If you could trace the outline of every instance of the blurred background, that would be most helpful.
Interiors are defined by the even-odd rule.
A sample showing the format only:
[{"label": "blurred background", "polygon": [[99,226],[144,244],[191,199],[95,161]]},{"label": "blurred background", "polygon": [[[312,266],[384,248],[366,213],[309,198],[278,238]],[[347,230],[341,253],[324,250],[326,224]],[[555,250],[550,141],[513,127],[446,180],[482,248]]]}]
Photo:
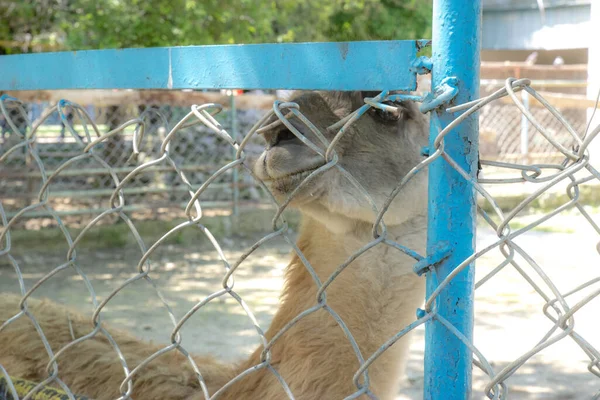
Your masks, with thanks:
[{"label": "blurred background", "polygon": [[[139,1],[135,0],[1,0],[0,5],[0,54],[136,47],[248,43],[403,39],[431,38],[431,0],[307,0],[299,2],[294,0],[263,1],[245,0],[214,1],[172,0]],[[591,0],[483,0],[483,45],[481,71],[481,95],[500,88],[508,77],[532,79],[534,88],[544,94],[579,132],[585,129],[598,85],[600,64],[593,68],[592,46],[596,46],[592,29]],[[103,90],[99,91],[46,91],[9,93],[26,102],[30,120],[36,120],[48,105],[64,97],[84,106],[104,133],[149,109],[160,111],[165,118],[152,118],[146,152],[150,152],[172,125],[188,112],[190,105],[213,101],[223,104],[228,109],[220,115],[220,122],[235,135],[244,134],[271,104],[273,96],[286,94],[270,92],[212,92]],[[481,112],[481,153],[487,159],[516,162],[555,162],[561,158],[515,107],[497,102]],[[108,175],[90,165],[80,165],[76,177],[64,174],[51,195],[56,207],[63,215],[93,211],[111,191],[111,181]],[[194,129],[188,129],[175,150],[194,183],[204,181],[206,172],[232,155],[217,139],[196,134]],[[168,171],[155,170],[137,181],[128,194],[144,198],[144,213],[154,215],[185,200],[185,188],[170,188],[173,178]],[[11,163],[0,172],[0,192],[8,203],[7,210],[13,212],[26,205],[36,190],[36,172],[29,168],[30,159],[15,154]],[[51,170],[79,151],[71,133],[55,116],[39,130],[39,155]],[[211,200],[221,207],[228,201],[232,210],[261,200],[251,180],[226,175]],[[132,146],[132,128],[106,142],[103,152],[106,161],[117,168],[121,177],[133,169],[125,163]],[[526,107],[566,146],[572,146],[572,139],[538,103],[524,98]],[[1,141],[10,140],[8,124],[0,117]],[[429,76],[420,77],[419,91],[429,91]],[[77,126],[81,122],[71,113],[68,120]],[[18,129],[27,129],[24,120]]]}]

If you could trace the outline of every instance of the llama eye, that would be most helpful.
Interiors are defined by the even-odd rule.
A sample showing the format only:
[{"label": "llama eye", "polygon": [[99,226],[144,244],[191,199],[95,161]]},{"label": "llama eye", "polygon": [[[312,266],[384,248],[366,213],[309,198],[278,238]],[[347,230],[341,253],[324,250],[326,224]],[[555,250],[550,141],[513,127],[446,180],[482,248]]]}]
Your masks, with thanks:
[{"label": "llama eye", "polygon": [[[386,111],[376,108],[370,108],[370,113],[378,119],[383,122],[395,122],[399,120],[402,114],[400,111],[395,112],[393,111]],[[388,101],[384,101],[383,104],[394,106],[398,106],[397,104]]]}]

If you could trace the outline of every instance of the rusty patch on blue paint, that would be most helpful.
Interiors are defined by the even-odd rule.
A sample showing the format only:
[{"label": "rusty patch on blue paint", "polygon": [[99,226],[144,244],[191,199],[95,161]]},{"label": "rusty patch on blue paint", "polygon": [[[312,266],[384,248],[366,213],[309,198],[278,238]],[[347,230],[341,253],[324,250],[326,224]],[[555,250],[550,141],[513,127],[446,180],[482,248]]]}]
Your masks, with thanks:
[{"label": "rusty patch on blue paint", "polygon": [[343,60],[346,60],[348,54],[349,48],[349,44],[347,43],[339,43],[338,46]]},{"label": "rusty patch on blue paint", "polygon": [[428,271],[427,270],[437,266],[451,255],[452,248],[450,246],[447,242],[443,242],[441,241],[434,246],[435,250],[432,254],[421,260],[416,263],[413,267],[413,271],[419,276]]},{"label": "rusty patch on blue paint", "polygon": [[421,50],[426,47],[430,47],[432,44],[432,40],[426,39],[420,39],[415,41],[417,52]]}]

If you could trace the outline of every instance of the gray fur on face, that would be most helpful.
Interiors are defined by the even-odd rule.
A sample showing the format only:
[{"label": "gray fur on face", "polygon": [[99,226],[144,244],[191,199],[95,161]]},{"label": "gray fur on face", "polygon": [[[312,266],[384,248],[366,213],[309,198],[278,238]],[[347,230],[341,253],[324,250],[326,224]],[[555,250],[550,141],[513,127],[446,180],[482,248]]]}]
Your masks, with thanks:
[{"label": "gray fur on face", "polygon": [[[377,207],[381,207],[389,195],[407,173],[422,160],[421,149],[427,145],[428,122],[413,102],[395,103],[400,113],[391,116],[377,109],[371,109],[351,125],[337,144],[335,150],[339,158],[339,165],[351,174],[369,194]],[[264,134],[266,145],[254,168],[257,176],[266,181],[272,192],[278,199],[283,200],[315,169],[325,164],[325,159],[299,140],[283,124]],[[369,199],[347,179],[338,169],[334,167],[314,178],[297,193],[291,204],[302,211],[322,218],[325,212],[346,216],[372,223],[374,215]],[[363,105],[363,98],[372,95],[359,92],[305,92],[293,99],[300,107],[300,111],[316,126],[330,143],[338,132],[328,132],[327,128]],[[392,224],[401,223],[411,216],[424,214],[426,209],[426,170],[416,176],[398,196],[386,216],[386,222]],[[289,121],[308,139],[325,152],[326,146],[296,117]]]}]

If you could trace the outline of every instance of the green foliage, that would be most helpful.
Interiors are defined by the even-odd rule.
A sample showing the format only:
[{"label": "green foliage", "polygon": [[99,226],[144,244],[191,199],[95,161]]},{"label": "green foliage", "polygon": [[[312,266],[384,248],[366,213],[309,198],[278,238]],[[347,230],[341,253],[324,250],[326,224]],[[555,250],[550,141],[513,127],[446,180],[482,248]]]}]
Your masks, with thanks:
[{"label": "green foliage", "polygon": [[59,19],[62,18],[66,0],[0,0],[0,54],[26,52],[32,49],[43,50],[58,48],[58,29]]},{"label": "green foliage", "polygon": [[282,42],[412,39],[430,36],[431,0],[201,0],[0,0],[0,47],[9,52],[45,50],[49,47],[73,50],[86,49],[211,44]]},{"label": "green foliage", "polygon": [[326,31],[326,36],[335,41],[352,41],[372,39],[388,40],[397,39],[414,39],[429,38],[431,34],[431,20],[432,10],[430,1],[416,0],[363,0],[361,1],[341,1],[331,14]]}]

